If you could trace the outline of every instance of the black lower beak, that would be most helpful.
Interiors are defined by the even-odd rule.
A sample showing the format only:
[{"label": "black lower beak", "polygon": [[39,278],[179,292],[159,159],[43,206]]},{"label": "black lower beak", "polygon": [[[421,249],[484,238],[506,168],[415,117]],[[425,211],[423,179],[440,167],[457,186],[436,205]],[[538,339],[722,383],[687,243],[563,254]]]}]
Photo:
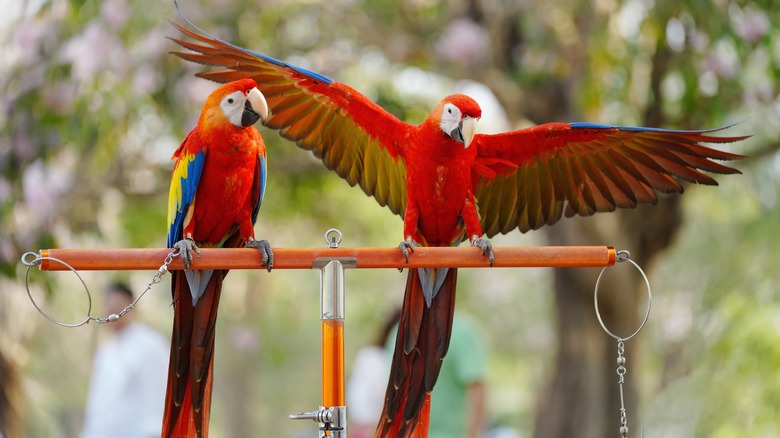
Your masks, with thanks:
[{"label": "black lower beak", "polygon": [[462,127],[463,125],[462,120],[459,124],[458,122],[458,127],[450,132],[450,136],[455,140],[462,143],[465,143],[465,141],[462,134]]},{"label": "black lower beak", "polygon": [[244,106],[244,110],[242,114],[241,123],[242,127],[247,127],[253,125],[260,119],[260,115],[254,110],[249,100],[247,99]]}]

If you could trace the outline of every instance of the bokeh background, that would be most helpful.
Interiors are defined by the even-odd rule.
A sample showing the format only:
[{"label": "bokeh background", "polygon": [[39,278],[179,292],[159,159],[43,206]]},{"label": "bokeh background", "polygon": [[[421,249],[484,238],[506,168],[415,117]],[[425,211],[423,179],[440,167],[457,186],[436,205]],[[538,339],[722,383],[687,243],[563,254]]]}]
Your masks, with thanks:
[{"label": "bokeh background", "polygon": [[[780,198],[780,9],[774,1],[683,0],[672,2],[645,0],[303,0],[182,0],[181,8],[197,25],[229,41],[323,73],[356,88],[404,120],[420,122],[440,97],[458,90],[474,96],[484,108],[480,130],[494,132],[551,121],[583,121],[689,129],[740,123],[725,134],[754,136],[727,149],[750,157],[735,164],[744,174],[719,178],[720,187],[688,187],[684,196],[664,199],[658,206],[562,222],[544,231],[496,237],[495,245],[598,244],[626,248],[648,272],[655,293],[648,327],[627,345],[629,422],[650,437],[707,437],[780,436],[780,371]],[[204,98],[217,86],[192,75],[202,69],[168,54],[177,47],[165,36],[180,36],[167,22],[178,18],[171,0],[0,0],[0,375],[0,430],[8,437],[71,437],[79,435],[92,356],[106,329],[93,324],[73,330],[55,326],[36,313],[25,292],[21,253],[46,248],[164,247],[165,215],[172,153],[195,122]],[[600,437],[618,434],[616,343],[599,329],[591,304],[597,270],[519,269],[515,270],[462,270],[457,305],[480,321],[489,335],[488,421],[521,437]],[[219,314],[212,436],[316,436],[315,424],[288,421],[287,414],[316,408],[319,401],[318,271],[235,272],[229,275]],[[256,232],[277,247],[324,246],[323,232],[332,226],[342,230],[346,246],[394,246],[402,239],[401,220],[326,170],[313,156],[263,128],[269,148],[269,183]],[[387,314],[399,304],[405,276],[393,270],[347,271],[347,369],[358,348],[370,342]],[[49,312],[69,321],[84,319],[87,298],[74,274],[32,272],[30,290]],[[624,265],[609,271],[616,285],[605,286],[606,318],[619,331],[628,332],[645,304],[641,277]],[[144,297],[135,311],[141,319],[168,335],[172,314],[167,280]],[[155,272],[81,272],[94,295],[119,278],[141,292]]]}]

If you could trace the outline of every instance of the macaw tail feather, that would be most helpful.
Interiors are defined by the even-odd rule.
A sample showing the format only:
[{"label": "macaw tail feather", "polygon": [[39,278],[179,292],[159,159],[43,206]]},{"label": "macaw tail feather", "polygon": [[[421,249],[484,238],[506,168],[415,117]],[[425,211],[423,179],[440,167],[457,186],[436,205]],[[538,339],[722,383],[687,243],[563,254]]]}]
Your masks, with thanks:
[{"label": "macaw tail feather", "polygon": [[168,382],[162,431],[162,437],[169,438],[191,437],[206,438],[208,434],[211,400],[213,359],[216,317],[223,280],[228,271],[213,271],[203,294],[195,306],[192,305],[189,287],[184,271],[172,271],[172,289],[174,304],[174,323],[172,335]]},{"label": "macaw tail feather", "polygon": [[404,299],[383,411],[376,432],[376,438],[400,438],[427,437],[430,396],[439,374],[440,369],[449,346],[452,327],[457,274],[457,269],[449,269],[429,308],[426,304],[418,269],[410,269],[408,277]]}]

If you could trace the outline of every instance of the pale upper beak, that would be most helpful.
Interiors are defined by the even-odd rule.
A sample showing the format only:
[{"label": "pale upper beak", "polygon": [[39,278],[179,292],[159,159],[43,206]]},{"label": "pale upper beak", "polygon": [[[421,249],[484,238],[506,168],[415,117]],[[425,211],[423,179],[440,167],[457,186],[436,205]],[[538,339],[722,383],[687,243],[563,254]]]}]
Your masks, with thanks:
[{"label": "pale upper beak", "polygon": [[464,149],[468,148],[474,137],[476,129],[476,123],[477,119],[467,116],[459,122],[457,128],[453,130],[450,134],[451,137],[457,141],[464,143]]},{"label": "pale upper beak", "polygon": [[249,92],[244,107],[244,111],[242,117],[242,126],[249,126],[255,123],[260,119],[264,122],[267,120],[269,111],[267,102],[261,92],[256,88],[252,88]]}]

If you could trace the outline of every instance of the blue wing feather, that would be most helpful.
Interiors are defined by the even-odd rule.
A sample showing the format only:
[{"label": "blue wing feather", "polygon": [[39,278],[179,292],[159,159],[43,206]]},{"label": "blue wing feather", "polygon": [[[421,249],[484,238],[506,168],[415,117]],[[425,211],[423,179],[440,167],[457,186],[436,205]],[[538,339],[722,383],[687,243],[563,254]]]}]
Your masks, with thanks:
[{"label": "blue wing feather", "polygon": [[172,177],[169,195],[168,220],[169,224],[168,243],[169,248],[183,238],[183,230],[188,211],[193,203],[205,161],[206,153],[202,150],[196,154],[188,154],[183,152],[183,154],[176,163]]},{"label": "blue wing feather", "polygon": [[252,224],[256,223],[257,218],[260,206],[261,206],[266,186],[267,178],[267,166],[265,157],[261,155],[258,155],[257,165],[255,174],[256,176],[256,196],[252,213]]},{"label": "blue wing feather", "polygon": [[616,129],[629,132],[638,132],[683,133],[705,134],[725,130],[736,125],[737,123],[732,124],[718,128],[699,130],[679,130],[659,128],[647,127],[623,126],[601,124],[597,123],[583,122],[571,122],[570,127],[577,129]]}]

